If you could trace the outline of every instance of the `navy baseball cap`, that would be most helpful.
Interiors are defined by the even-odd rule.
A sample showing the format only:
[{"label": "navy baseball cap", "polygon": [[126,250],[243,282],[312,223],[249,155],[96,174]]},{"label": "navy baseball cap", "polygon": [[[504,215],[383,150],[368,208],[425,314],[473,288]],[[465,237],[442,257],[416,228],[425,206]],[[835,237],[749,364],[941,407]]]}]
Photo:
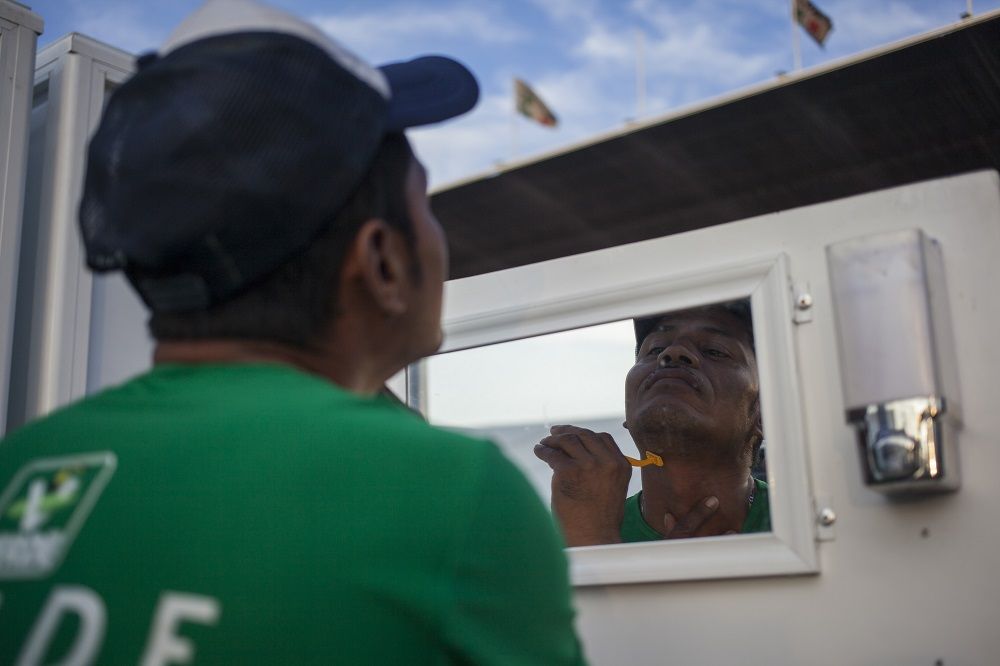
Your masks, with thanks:
[{"label": "navy baseball cap", "polygon": [[464,65],[443,56],[428,56],[374,68],[314,26],[275,8],[249,0],[210,0],[183,22],[158,52],[138,57],[136,74],[113,93],[89,147],[80,222],[88,266],[97,272],[123,270],[151,310],[165,312],[203,309],[231,298],[305,249],[326,228],[362,182],[385,134],[446,120],[472,109],[480,93],[475,78]]}]

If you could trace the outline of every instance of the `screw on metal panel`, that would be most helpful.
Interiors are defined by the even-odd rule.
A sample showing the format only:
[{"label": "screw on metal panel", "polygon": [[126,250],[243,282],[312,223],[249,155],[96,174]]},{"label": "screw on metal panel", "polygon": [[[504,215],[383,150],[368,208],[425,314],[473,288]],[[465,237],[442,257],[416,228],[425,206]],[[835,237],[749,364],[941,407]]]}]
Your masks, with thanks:
[{"label": "screw on metal panel", "polygon": [[929,535],[929,530],[927,527],[923,527],[921,531],[921,537],[926,539]]},{"label": "screw on metal panel", "polygon": [[836,514],[832,508],[826,507],[819,512],[818,519],[819,522],[822,526],[827,527],[832,526],[836,521]]}]

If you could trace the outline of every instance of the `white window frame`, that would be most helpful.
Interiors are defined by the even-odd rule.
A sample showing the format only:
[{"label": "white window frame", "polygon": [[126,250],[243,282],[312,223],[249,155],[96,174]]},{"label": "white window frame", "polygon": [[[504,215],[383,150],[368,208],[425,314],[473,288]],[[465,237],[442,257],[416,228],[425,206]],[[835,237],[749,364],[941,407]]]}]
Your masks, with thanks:
[{"label": "white window frame", "polygon": [[817,573],[818,569],[814,518],[797,363],[788,259],[784,254],[738,259],[713,266],[684,248],[697,238],[696,232],[680,242],[671,237],[602,250],[449,282],[445,290],[445,352],[713,303],[749,298],[751,303],[767,449],[772,531],[768,533],[629,544],[568,548],[574,585],[590,585]]}]

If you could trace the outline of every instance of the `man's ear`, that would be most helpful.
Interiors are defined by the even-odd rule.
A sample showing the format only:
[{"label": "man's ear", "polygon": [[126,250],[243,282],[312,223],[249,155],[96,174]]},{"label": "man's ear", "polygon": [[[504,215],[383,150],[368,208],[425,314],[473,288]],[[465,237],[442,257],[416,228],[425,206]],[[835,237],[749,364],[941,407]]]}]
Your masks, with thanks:
[{"label": "man's ear", "polygon": [[356,235],[346,258],[345,276],[352,273],[371,298],[375,306],[387,315],[401,315],[409,309],[409,300],[412,289],[411,251],[404,235],[379,218],[372,218],[363,223]]}]

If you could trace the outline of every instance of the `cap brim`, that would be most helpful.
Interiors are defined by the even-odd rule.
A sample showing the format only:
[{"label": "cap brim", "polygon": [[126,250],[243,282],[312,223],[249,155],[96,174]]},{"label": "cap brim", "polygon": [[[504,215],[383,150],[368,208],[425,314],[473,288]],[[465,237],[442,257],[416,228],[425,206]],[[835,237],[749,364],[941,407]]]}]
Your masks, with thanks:
[{"label": "cap brim", "polygon": [[378,68],[387,79],[391,90],[386,126],[387,131],[399,131],[409,128],[437,123],[460,115],[472,109],[478,100],[479,86],[473,74],[461,63],[443,56],[425,56],[408,61],[387,64]]}]

